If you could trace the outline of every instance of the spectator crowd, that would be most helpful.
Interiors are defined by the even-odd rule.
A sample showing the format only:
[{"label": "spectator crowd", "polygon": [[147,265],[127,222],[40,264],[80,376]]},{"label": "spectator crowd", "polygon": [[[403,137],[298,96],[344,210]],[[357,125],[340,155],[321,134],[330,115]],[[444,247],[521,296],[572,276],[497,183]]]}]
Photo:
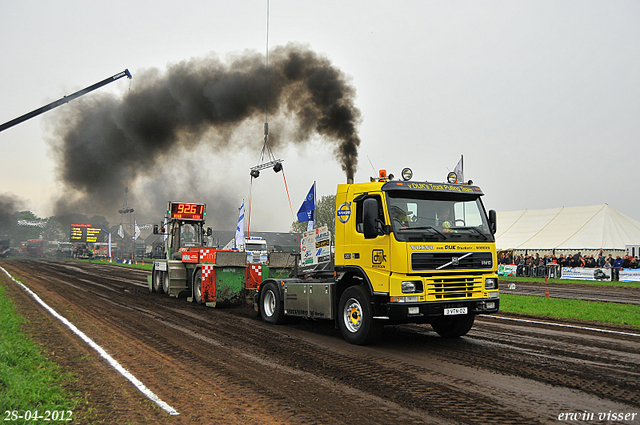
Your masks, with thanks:
[{"label": "spectator crowd", "polygon": [[506,252],[501,254],[499,260],[499,264],[505,264],[518,265],[516,275],[527,275],[531,276],[544,275],[548,267],[556,267],[561,269],[562,267],[601,268],[605,268],[612,269],[614,280],[616,280],[620,270],[625,269],[638,269],[640,261],[638,256],[625,255],[622,259],[619,255],[614,259],[610,253],[607,258],[601,251],[595,259],[593,255],[583,255],[579,252],[573,255],[567,255],[561,254],[557,257],[553,254],[540,256],[537,252],[535,255],[517,255],[514,257],[511,252]]}]

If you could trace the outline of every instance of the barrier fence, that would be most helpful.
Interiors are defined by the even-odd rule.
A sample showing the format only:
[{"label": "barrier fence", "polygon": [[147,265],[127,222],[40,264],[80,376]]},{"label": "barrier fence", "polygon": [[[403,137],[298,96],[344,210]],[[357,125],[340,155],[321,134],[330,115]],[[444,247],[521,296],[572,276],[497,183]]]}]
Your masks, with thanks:
[{"label": "barrier fence", "polygon": [[556,264],[550,264],[545,266],[515,265],[498,265],[498,276],[512,276],[523,277],[554,278],[580,280],[608,281],[615,280],[623,282],[640,282],[640,269],[622,269],[618,270],[609,268],[583,268],[561,267]]}]

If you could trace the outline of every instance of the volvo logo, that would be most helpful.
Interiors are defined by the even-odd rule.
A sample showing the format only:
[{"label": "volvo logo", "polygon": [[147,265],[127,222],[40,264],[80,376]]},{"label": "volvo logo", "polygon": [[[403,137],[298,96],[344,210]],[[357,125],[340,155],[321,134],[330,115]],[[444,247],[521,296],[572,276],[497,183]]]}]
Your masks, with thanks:
[{"label": "volvo logo", "polygon": [[457,265],[455,266],[459,265],[459,257],[452,257],[451,262],[452,265]]}]

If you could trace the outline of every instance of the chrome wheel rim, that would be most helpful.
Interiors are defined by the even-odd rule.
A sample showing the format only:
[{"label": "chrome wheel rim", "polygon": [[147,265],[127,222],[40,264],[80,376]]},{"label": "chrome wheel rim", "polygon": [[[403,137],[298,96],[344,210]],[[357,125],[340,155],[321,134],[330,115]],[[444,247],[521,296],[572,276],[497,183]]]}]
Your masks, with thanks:
[{"label": "chrome wheel rim", "polygon": [[357,332],[361,328],[362,324],[363,310],[361,305],[355,298],[350,298],[345,305],[343,313],[343,322],[347,330],[352,333]]}]

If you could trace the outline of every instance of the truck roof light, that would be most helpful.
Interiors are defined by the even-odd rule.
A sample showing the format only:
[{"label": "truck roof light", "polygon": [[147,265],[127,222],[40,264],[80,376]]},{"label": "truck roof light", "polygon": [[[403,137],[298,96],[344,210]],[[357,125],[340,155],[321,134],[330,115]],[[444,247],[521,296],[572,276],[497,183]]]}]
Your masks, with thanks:
[{"label": "truck roof light", "polygon": [[412,179],[411,178],[413,177],[413,173],[411,169],[407,167],[403,169],[401,173],[403,180],[407,181]]}]

